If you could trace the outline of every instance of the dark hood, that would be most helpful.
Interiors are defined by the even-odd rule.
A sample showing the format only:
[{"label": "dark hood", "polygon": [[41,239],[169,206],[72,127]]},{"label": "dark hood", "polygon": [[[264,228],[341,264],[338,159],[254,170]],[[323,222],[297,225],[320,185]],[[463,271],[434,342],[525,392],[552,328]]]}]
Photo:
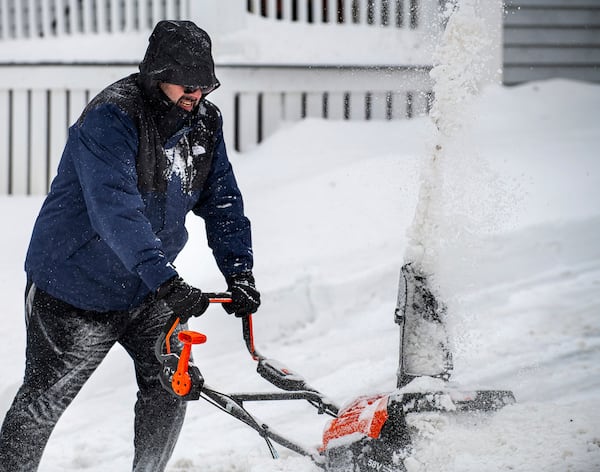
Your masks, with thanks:
[{"label": "dark hood", "polygon": [[142,80],[150,82],[157,81],[192,87],[200,87],[205,95],[220,85],[214,71],[214,63],[211,51],[212,43],[208,34],[190,21],[176,21],[166,20],[158,22],[149,39],[149,44],[144,58],[139,67]]}]

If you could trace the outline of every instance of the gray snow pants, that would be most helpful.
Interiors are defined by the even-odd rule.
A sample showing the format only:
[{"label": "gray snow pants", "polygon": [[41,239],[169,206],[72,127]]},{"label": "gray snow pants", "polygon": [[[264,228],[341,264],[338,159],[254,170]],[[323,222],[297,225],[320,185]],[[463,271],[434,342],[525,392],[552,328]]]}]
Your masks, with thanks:
[{"label": "gray snow pants", "polygon": [[171,313],[163,303],[149,303],[131,311],[98,313],[82,310],[65,303],[32,286],[28,287],[26,299],[27,342],[24,380],[4,420],[0,434],[0,472],[32,472],[37,470],[46,444],[59,418],[116,342],[124,347],[133,360],[139,390],[135,407],[134,472],[158,472],[164,470],[176,443],[185,416],[185,403],[174,397],[161,387],[158,376],[160,366],[154,355],[154,344]]}]

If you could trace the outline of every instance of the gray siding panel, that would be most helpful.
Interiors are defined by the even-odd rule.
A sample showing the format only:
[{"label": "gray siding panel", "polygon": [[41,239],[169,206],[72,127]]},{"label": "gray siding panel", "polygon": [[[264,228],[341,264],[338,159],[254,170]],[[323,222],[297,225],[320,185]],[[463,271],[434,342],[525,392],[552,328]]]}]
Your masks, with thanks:
[{"label": "gray siding panel", "polygon": [[506,4],[504,22],[504,83],[509,84],[559,77],[600,82],[600,0],[511,0]]},{"label": "gray siding panel", "polygon": [[575,8],[580,8],[599,7],[599,0],[508,0],[504,2],[507,8],[530,7],[552,7]]},{"label": "gray siding panel", "polygon": [[504,80],[505,84],[515,84],[530,81],[560,78],[594,82],[600,82],[600,67],[593,67],[589,66],[585,67],[559,66],[538,66],[534,67],[528,66],[520,66],[516,65],[505,69],[504,76]]},{"label": "gray siding panel", "polygon": [[516,64],[530,65],[532,62],[532,57],[535,57],[535,65],[555,64],[576,65],[600,65],[600,47],[505,47],[504,52],[504,64]]},{"label": "gray siding panel", "polygon": [[560,8],[522,8],[515,10],[508,9],[505,18],[505,25],[509,27],[512,26],[532,26],[537,28],[544,27],[579,27],[600,26],[600,5],[595,8],[580,9]]},{"label": "gray siding panel", "polygon": [[532,45],[547,46],[551,45],[556,46],[569,46],[580,45],[600,47],[600,27],[594,28],[591,27],[587,28],[532,28],[524,27],[522,28],[515,28],[505,29],[505,46],[523,46]]}]

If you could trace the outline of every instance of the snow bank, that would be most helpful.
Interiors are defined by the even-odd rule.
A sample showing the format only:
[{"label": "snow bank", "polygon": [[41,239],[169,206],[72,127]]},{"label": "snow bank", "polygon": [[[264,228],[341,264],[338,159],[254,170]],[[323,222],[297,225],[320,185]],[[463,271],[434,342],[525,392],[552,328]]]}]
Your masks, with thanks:
[{"label": "snow bank", "polygon": [[[490,470],[591,472],[600,468],[600,332],[597,321],[600,304],[600,164],[596,158],[600,143],[600,86],[557,80],[511,88],[489,87],[475,104],[466,148],[487,172],[472,175],[465,168],[447,177],[469,184],[447,205],[449,234],[440,246],[439,277],[449,303],[456,369],[453,381],[462,386],[513,389],[519,403],[490,417],[419,416],[417,450],[409,462],[412,472],[432,469],[450,472]],[[254,228],[257,279],[265,304],[255,318],[257,348],[298,372],[340,404],[363,394],[393,390],[397,363],[397,334],[393,319],[397,279],[416,202],[420,160],[430,143],[431,123],[427,119],[389,123],[356,123],[309,120],[287,127],[251,154],[232,156]],[[57,425],[40,469],[46,472],[126,470],[131,466],[134,378],[129,359],[119,347],[114,349]],[[169,471],[271,472],[280,471],[308,472],[319,470],[304,459],[280,449],[283,458],[273,462],[262,440],[252,431],[201,401],[189,405],[188,416]],[[0,388],[0,410],[6,410],[21,379],[24,359],[24,327],[22,319],[23,257],[41,198],[1,197],[0,206],[7,230],[0,235],[4,253],[0,263],[0,287],[3,303],[0,352],[5,368]],[[195,356],[208,383],[225,391],[269,390],[245,352],[238,322],[216,307],[193,323],[193,328],[207,333],[208,343],[195,348]],[[299,402],[288,405],[258,405],[253,411],[275,428],[307,445],[318,445],[326,419]],[[190,218],[191,241],[176,264],[185,276],[205,289],[221,289],[224,285],[203,242],[202,225]],[[478,228],[475,207],[490,200],[490,187],[506,193],[497,222]]]}]

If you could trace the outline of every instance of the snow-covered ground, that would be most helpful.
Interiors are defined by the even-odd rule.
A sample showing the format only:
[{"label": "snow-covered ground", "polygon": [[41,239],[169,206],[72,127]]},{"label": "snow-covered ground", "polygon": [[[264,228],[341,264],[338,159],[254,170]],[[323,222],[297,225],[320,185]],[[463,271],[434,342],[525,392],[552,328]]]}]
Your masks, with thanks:
[{"label": "snow-covered ground", "polygon": [[[450,308],[449,319],[456,368],[452,381],[456,386],[512,389],[518,402],[490,416],[425,414],[414,417],[416,450],[406,464],[410,471],[456,471],[591,472],[600,468],[600,86],[556,80],[506,88],[496,86],[485,89],[470,111],[473,118],[454,149],[449,149],[442,177],[444,204],[434,216],[443,232],[433,248],[437,283]],[[308,120],[286,127],[253,152],[232,157],[253,225],[256,262],[255,274],[265,302],[254,320],[257,346],[261,352],[282,361],[339,404],[360,395],[394,390],[398,335],[393,319],[398,277],[417,200],[421,162],[431,153],[433,128],[428,118],[397,122],[339,122]],[[130,360],[120,347],[115,347],[60,421],[48,445],[40,471],[45,472],[129,470],[132,458],[133,410],[136,389]],[[201,401],[189,404],[187,420],[168,470],[215,472],[311,472],[319,470],[307,460],[279,447],[282,459],[272,460],[262,439],[255,432]],[[3,311],[0,329],[3,372],[0,382],[0,416],[6,410],[21,380],[24,361],[24,325],[22,316],[23,260],[33,222],[42,198],[1,197],[0,210],[5,228],[0,234],[0,291]],[[213,307],[191,327],[206,334],[208,343],[194,348],[195,358],[209,384],[224,391],[272,390],[256,373],[244,346],[238,320]],[[326,419],[303,403],[259,405],[252,410],[279,431],[309,446],[318,445]],[[190,243],[176,264],[186,278],[206,290],[220,290],[225,286],[205,245],[201,222],[189,219]]]}]

